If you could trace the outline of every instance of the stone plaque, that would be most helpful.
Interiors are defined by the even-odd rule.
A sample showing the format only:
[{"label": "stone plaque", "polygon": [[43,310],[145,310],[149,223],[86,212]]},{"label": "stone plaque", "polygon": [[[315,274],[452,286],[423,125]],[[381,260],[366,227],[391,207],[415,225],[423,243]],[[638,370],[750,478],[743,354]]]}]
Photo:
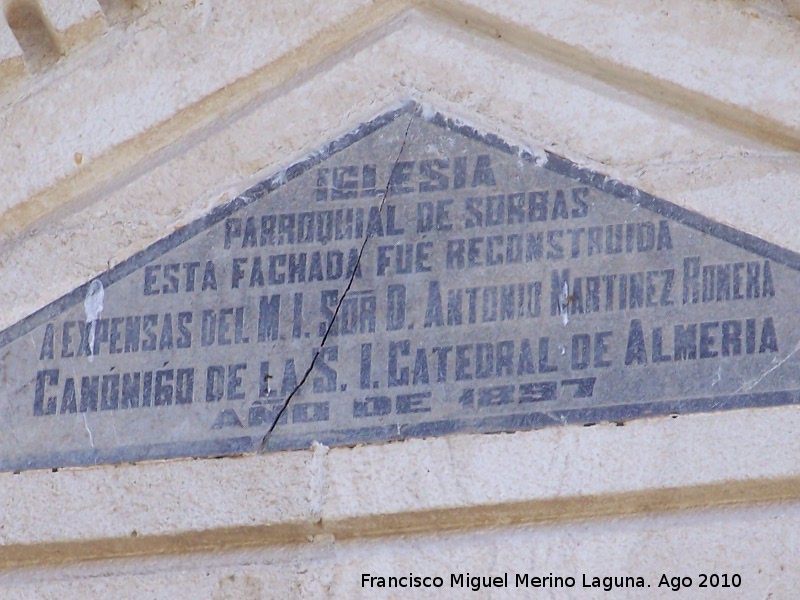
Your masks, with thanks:
[{"label": "stone plaque", "polygon": [[799,256],[582,168],[551,154],[536,156],[411,105],[365,124],[323,149],[0,333],[1,470],[15,470],[187,456],[212,456],[306,447],[313,442],[342,445],[464,432],[495,432],[673,414],[797,403],[800,389],[800,322],[790,310],[800,281]]}]

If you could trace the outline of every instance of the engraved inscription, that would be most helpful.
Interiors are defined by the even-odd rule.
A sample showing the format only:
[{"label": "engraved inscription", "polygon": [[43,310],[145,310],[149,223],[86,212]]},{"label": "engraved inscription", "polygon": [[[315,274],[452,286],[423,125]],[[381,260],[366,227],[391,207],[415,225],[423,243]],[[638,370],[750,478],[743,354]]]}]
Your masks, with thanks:
[{"label": "engraved inscription", "polygon": [[410,105],[363,126],[314,157],[290,168],[0,334],[3,368],[13,380],[2,393],[5,434],[0,469],[13,470],[182,456],[211,456],[306,446],[315,440],[333,445],[465,432],[489,432],[797,402],[800,326],[786,309],[800,280],[800,257],[546,154],[538,158]]}]

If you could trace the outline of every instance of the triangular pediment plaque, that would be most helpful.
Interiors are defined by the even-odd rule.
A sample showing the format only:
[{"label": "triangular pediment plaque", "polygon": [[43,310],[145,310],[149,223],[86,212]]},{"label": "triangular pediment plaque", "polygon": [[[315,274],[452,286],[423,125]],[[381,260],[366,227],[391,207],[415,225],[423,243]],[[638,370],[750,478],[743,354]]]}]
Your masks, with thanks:
[{"label": "triangular pediment plaque", "polygon": [[545,153],[537,157],[411,104],[361,126],[323,149],[0,333],[1,405],[0,470],[15,470],[187,456],[211,456],[306,447],[313,442],[342,445],[464,432],[494,432],[672,414],[797,403],[800,324],[785,307],[800,282],[799,256]]}]

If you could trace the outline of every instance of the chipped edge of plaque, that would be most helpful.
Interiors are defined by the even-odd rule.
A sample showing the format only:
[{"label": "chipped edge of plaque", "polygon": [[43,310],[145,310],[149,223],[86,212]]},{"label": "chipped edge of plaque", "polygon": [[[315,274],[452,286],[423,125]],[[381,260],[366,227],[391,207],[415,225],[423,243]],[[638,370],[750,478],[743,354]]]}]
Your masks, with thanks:
[{"label": "chipped edge of plaque", "polygon": [[[301,450],[316,442],[332,447],[353,446],[365,443],[386,443],[412,438],[435,437],[460,433],[490,434],[533,430],[555,425],[581,425],[588,427],[604,422],[621,424],[629,420],[652,416],[671,417],[689,413],[711,412],[754,407],[762,408],[800,404],[800,390],[783,391],[647,402],[639,404],[622,404],[480,417],[447,419],[418,423],[382,425],[339,429],[295,435],[285,438],[274,438],[267,451]],[[231,456],[258,452],[261,435],[205,440],[132,445],[103,449],[92,449],[32,454],[12,459],[0,458],[0,472],[126,463],[153,460]]]}]

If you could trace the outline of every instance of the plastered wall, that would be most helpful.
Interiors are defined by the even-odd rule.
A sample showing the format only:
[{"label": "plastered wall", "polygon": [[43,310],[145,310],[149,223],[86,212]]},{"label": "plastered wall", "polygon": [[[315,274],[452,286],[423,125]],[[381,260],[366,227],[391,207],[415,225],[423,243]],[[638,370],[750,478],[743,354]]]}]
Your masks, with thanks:
[{"label": "plastered wall", "polygon": [[[0,27],[0,324],[1,330],[356,126],[410,99],[535,152],[544,149],[790,250],[800,251],[797,221],[799,39],[792,3],[717,1],[435,1],[251,2],[87,0],[69,2],[5,2]],[[323,448],[246,457],[0,474],[0,596],[11,598],[103,598],[464,597],[466,589],[384,590],[362,586],[362,576],[436,575],[525,573],[576,577],[576,589],[538,590],[542,598],[666,597],[677,592],[658,584],[663,574],[694,579],[684,597],[792,598],[797,586],[798,410],[785,407],[487,436],[459,436],[353,448]],[[581,588],[582,575],[643,577],[651,590]],[[740,574],[741,588],[699,588],[699,573]],[[534,590],[511,587],[479,591],[483,598],[531,597]]]}]

